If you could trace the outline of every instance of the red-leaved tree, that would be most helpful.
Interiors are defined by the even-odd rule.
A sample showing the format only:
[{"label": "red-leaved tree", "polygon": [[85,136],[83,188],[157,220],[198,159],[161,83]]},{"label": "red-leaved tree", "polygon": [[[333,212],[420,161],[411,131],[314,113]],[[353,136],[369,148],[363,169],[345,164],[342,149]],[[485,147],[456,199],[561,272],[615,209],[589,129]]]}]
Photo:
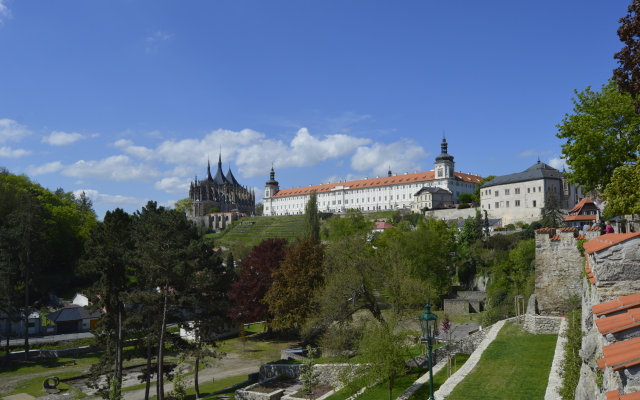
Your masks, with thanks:
[{"label": "red-leaved tree", "polygon": [[273,282],[272,274],[279,266],[285,256],[288,240],[280,238],[269,238],[254,247],[248,256],[240,262],[241,270],[239,278],[232,286],[228,296],[232,302],[230,314],[231,318],[244,323],[265,320],[270,321],[269,306],[262,301]]}]

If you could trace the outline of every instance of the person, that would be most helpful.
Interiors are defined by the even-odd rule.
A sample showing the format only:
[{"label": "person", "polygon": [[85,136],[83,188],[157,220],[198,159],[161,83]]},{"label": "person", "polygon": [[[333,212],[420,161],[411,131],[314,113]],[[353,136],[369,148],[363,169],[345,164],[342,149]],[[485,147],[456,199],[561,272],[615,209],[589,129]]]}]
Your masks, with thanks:
[{"label": "person", "polygon": [[589,226],[589,224],[587,223],[585,223],[582,228],[583,234],[586,235],[587,233],[587,229]]},{"label": "person", "polygon": [[600,234],[603,235],[606,233],[606,226],[603,219],[601,219],[600,222],[599,226],[600,228]]},{"label": "person", "polygon": [[613,226],[612,227],[610,221],[607,221],[606,223],[605,234],[611,234],[615,233]]}]

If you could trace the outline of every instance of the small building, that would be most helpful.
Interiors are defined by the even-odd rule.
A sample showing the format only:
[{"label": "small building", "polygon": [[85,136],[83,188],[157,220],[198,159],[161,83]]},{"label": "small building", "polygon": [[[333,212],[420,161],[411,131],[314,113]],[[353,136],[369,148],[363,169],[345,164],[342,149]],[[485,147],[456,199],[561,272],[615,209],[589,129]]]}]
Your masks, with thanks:
[{"label": "small building", "polygon": [[[41,314],[37,311],[33,311],[29,314],[28,321],[28,335],[35,335],[40,334],[42,329]],[[19,336],[24,336],[24,313],[16,313],[11,324],[10,333]],[[6,334],[9,327],[9,322],[6,314],[0,314],[0,334]]]},{"label": "small building", "polygon": [[45,316],[49,320],[55,324],[55,334],[69,333],[86,332],[95,328],[98,321],[103,314],[103,311],[99,310],[91,313],[86,308],[73,304]]},{"label": "small building", "polygon": [[458,291],[455,299],[444,299],[444,309],[445,313],[454,315],[455,314],[460,314],[477,313],[483,311],[486,299],[486,292],[476,291]]},{"label": "small building", "polygon": [[454,207],[454,198],[451,191],[438,187],[423,187],[414,194],[414,198],[411,207],[413,212],[419,212],[424,209],[442,209]]},{"label": "small building", "polygon": [[[220,340],[232,336],[240,334],[241,322],[234,322],[225,325],[222,331],[213,338],[216,340]],[[196,336],[197,330],[193,328],[193,322],[191,321],[186,324],[190,327],[186,329],[182,327],[180,329],[180,337],[187,340],[194,341],[196,340]]]},{"label": "small building", "polygon": [[585,225],[592,225],[597,220],[598,208],[592,200],[588,198],[584,198],[574,207],[569,211],[567,217],[565,217],[564,221],[567,227],[572,227],[581,228]]},{"label": "small building", "polygon": [[248,215],[244,213],[233,211],[228,212],[219,212],[211,213],[195,218],[189,218],[198,226],[200,226],[215,230],[222,230],[236,221],[244,217],[247,217]]},{"label": "small building", "polygon": [[381,233],[385,230],[389,228],[393,228],[394,226],[384,221],[376,221],[375,224],[372,229],[372,232],[377,233]]},{"label": "small building", "polygon": [[72,301],[72,304],[84,307],[88,306],[90,304],[89,301],[88,297],[83,293],[76,293]]}]

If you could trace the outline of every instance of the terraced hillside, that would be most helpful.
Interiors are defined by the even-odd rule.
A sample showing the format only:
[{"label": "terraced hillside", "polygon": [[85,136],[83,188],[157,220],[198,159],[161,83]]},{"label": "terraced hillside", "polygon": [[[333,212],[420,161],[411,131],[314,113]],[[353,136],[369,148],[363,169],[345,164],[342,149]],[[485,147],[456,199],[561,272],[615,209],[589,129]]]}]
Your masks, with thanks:
[{"label": "terraced hillside", "polygon": [[297,216],[261,217],[253,217],[243,218],[227,232],[211,236],[215,239],[216,245],[227,246],[232,246],[237,243],[243,243],[252,246],[257,244],[263,240],[269,238],[287,238],[290,242],[303,235],[304,215]]}]

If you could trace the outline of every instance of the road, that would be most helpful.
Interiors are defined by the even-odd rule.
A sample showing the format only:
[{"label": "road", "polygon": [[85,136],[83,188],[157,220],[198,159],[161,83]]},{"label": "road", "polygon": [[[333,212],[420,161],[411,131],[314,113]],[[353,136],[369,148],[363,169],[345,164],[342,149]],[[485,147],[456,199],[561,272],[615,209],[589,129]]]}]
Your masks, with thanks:
[{"label": "road", "polygon": [[[61,341],[74,340],[84,338],[89,338],[95,336],[90,332],[83,332],[79,333],[75,333],[41,336],[43,335],[29,335],[29,345],[39,343],[37,344],[44,343]],[[10,345],[24,345],[24,338],[19,338],[17,339],[10,339]],[[6,345],[6,338],[4,338],[0,341],[0,345],[2,346]]]}]

